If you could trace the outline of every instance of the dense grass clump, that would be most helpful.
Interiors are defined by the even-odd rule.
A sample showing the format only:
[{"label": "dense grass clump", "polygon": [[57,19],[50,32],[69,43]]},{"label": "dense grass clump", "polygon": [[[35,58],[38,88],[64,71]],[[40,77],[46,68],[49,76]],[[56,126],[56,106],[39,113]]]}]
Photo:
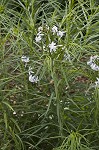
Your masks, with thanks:
[{"label": "dense grass clump", "polygon": [[56,0],[1,0],[0,3],[0,149],[3,150],[99,150],[99,75],[99,10],[98,1],[94,0],[68,0],[64,1]]}]

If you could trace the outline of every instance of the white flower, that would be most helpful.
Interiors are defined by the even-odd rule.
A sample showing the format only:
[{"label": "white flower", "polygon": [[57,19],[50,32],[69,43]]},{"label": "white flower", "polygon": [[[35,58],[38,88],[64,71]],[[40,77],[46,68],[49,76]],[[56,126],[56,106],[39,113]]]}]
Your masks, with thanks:
[{"label": "white flower", "polygon": [[97,78],[97,81],[95,83],[95,87],[99,87],[99,78]]},{"label": "white flower", "polygon": [[46,24],[46,29],[49,30],[49,26],[47,25]]},{"label": "white flower", "polygon": [[25,63],[29,62],[29,57],[23,55],[21,58],[22,62],[26,62]]},{"label": "white flower", "polygon": [[16,115],[16,112],[14,110],[13,115]]},{"label": "white flower", "polygon": [[33,83],[37,83],[39,80],[38,81],[38,76],[37,76],[30,74],[29,77],[29,81]]},{"label": "white flower", "polygon": [[58,29],[56,26],[53,26],[52,30],[53,34],[57,33]]},{"label": "white flower", "polygon": [[99,57],[98,55],[94,55],[96,56],[91,56],[89,62],[88,60],[87,65],[90,65],[95,62],[96,58],[98,61]]},{"label": "white flower", "polygon": [[64,110],[69,110],[69,107],[65,107]]},{"label": "white flower", "polygon": [[90,66],[92,70],[99,71],[99,66],[98,66],[94,63],[93,62]]},{"label": "white flower", "polygon": [[43,45],[43,49],[45,49],[45,45]]},{"label": "white flower", "polygon": [[90,60],[91,58],[94,62],[96,59],[99,60],[99,56],[97,55],[93,56],[91,56]]},{"label": "white flower", "polygon": [[99,71],[99,67],[95,62],[95,60],[99,60],[99,56],[97,55],[93,56],[91,56],[89,61],[87,62],[87,66],[88,64],[91,68],[92,69],[96,71]]},{"label": "white flower", "polygon": [[39,32],[38,34],[37,32],[37,36],[43,36],[44,34]]},{"label": "white flower", "polygon": [[42,39],[40,35],[38,37],[37,35],[35,39],[37,43],[41,41],[41,39]]},{"label": "white flower", "polygon": [[32,67],[29,67],[29,71],[28,69],[29,73],[29,75],[33,74],[35,72],[32,71]]},{"label": "white flower", "polygon": [[32,74],[35,72],[32,71],[32,67],[29,67],[29,71],[28,69],[29,73],[29,81],[33,83],[37,83],[38,80],[39,82],[38,78],[39,77]]},{"label": "white flower", "polygon": [[54,52],[53,51],[55,52],[57,47],[56,44],[55,42],[54,44],[53,40],[51,44],[49,44],[50,52]]},{"label": "white flower", "polygon": [[37,43],[41,41],[42,37],[44,34],[42,34],[39,32],[35,38],[35,39]]},{"label": "white flower", "polygon": [[52,115],[50,115],[49,118],[50,119],[52,120],[54,116]]},{"label": "white flower", "polygon": [[92,61],[88,61],[87,64],[88,65],[92,65]]},{"label": "white flower", "polygon": [[57,33],[57,37],[58,36],[62,37],[63,36],[65,32],[61,31],[58,31]]},{"label": "white flower", "polygon": [[43,50],[46,51],[46,47],[47,46],[43,45]]},{"label": "white flower", "polygon": [[43,31],[43,27],[41,26],[39,27],[38,28],[38,32],[39,32]]}]

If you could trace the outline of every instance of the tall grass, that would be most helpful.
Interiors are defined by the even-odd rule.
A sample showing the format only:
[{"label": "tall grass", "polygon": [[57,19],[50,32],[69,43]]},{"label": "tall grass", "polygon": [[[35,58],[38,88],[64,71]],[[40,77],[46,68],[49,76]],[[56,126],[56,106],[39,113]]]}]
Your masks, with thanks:
[{"label": "tall grass", "polygon": [[[41,1],[37,0],[1,0],[0,3],[0,73],[0,146],[1,150],[28,150],[30,149],[37,150],[98,150],[99,148],[99,94],[99,84],[95,85],[97,78],[99,78],[99,72],[92,69],[87,63],[91,56],[99,56],[99,21],[98,23],[99,15],[99,10],[98,1],[94,0],[68,0],[64,1],[56,0]],[[35,77],[39,76],[36,84],[29,81],[29,67],[32,67]],[[54,35],[52,31],[53,26],[56,26],[60,31],[64,31],[63,37],[59,37],[56,33]],[[35,40],[40,26],[43,27],[42,35],[42,39],[39,43]],[[49,45],[52,41],[58,46],[54,53],[50,51]],[[29,57],[29,63],[22,62],[22,56]],[[99,67],[99,58],[95,62]]]}]

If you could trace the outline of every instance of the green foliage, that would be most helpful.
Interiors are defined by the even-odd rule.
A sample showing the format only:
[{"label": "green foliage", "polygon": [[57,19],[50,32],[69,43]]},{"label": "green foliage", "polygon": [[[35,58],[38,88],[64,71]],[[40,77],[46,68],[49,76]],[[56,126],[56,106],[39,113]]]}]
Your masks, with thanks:
[{"label": "green foliage", "polygon": [[[68,0],[64,1],[56,0],[0,0],[0,150],[29,150],[27,149],[39,150],[98,150],[99,148],[99,86],[96,86],[96,81],[99,76],[99,71],[95,71],[89,66],[87,64],[91,56],[99,56],[99,10],[98,1],[92,0]],[[29,81],[29,77],[32,73],[29,74],[29,68],[32,67],[31,72],[33,71],[35,75],[40,80],[35,83]],[[52,31],[53,26],[57,26],[58,30],[64,31],[63,37],[59,37],[56,32],[54,35]],[[39,33],[42,34],[42,38],[40,42],[36,42],[36,38],[38,35],[38,29],[40,26],[44,29]],[[51,52],[49,45],[52,41],[56,44],[57,48]],[[30,58],[28,63],[22,62],[22,56],[26,56]],[[97,58],[96,64],[99,65]]]},{"label": "green foliage", "polygon": [[[92,149],[87,147],[88,143],[85,137],[81,135],[78,133],[72,132],[74,133],[72,133],[63,141],[62,145],[58,148],[52,149],[55,150],[92,150]],[[81,142],[82,138],[85,142],[86,144],[85,146],[82,141],[82,144]]]}]

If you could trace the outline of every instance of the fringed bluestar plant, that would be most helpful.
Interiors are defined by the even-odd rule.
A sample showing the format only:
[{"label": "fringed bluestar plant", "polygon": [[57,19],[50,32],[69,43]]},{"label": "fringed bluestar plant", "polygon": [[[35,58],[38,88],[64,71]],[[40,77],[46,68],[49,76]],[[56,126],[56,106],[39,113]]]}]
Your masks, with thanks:
[{"label": "fringed bluestar plant", "polygon": [[[59,47],[63,47],[61,49],[64,50],[63,48],[64,47],[63,43],[61,46],[61,42],[60,38],[62,38],[63,37],[65,32],[64,31],[60,31],[57,26],[54,25],[51,30],[49,29],[51,28],[47,25],[43,26],[45,27],[42,26],[38,27],[38,32],[35,38],[35,40],[36,42],[39,47],[41,46],[45,53],[46,52],[50,52],[51,54],[55,52],[56,52],[56,51]],[[30,66],[28,71],[29,77],[29,81],[33,83],[37,83],[39,80],[38,76],[34,75],[34,72],[33,72],[31,67]],[[25,68],[26,66],[29,61],[29,57],[25,56],[22,56],[21,58],[22,62],[25,62]],[[70,60],[70,55],[67,56],[65,55],[64,54],[65,60]],[[46,39],[47,37],[49,42],[46,43]],[[53,40],[52,39],[50,35],[51,33],[52,34]],[[49,30],[50,32],[50,34],[49,34]],[[58,38],[60,39],[58,40],[57,40]],[[49,49],[49,51],[46,50]],[[48,34],[48,37],[45,36],[47,36]],[[40,44],[39,46],[38,44]]]}]

